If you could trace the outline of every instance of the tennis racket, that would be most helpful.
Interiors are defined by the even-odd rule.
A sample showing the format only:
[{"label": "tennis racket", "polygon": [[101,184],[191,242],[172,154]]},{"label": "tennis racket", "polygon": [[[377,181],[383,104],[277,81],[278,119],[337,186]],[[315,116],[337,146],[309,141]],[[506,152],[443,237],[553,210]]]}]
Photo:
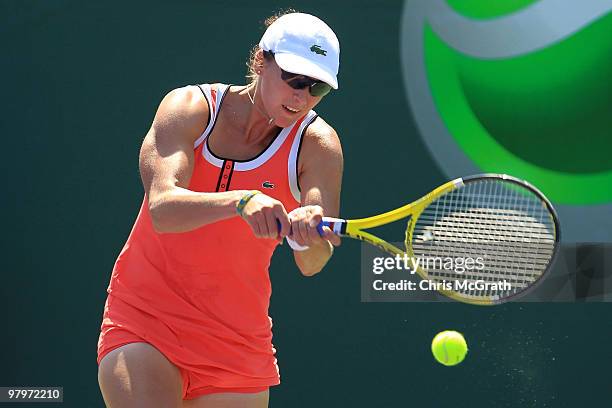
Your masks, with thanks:
[{"label": "tennis racket", "polygon": [[[445,295],[453,299],[467,303],[485,305],[498,304],[519,297],[537,285],[548,271],[557,250],[560,234],[558,217],[550,201],[538,190],[527,182],[507,175],[497,174],[482,174],[449,181],[418,200],[399,208],[376,216],[352,220],[324,217],[319,229],[326,225],[338,235],[356,239],[369,243],[392,255],[406,256],[412,263],[411,269],[423,279],[439,282],[460,280],[467,283],[450,290],[439,290]],[[407,217],[407,225],[404,242],[405,248],[400,248],[365,230],[397,221]],[[475,267],[460,273],[449,269],[435,259],[481,259],[482,268]],[[474,289],[476,282],[494,283],[506,281],[506,285],[489,285],[485,288]],[[413,260],[421,258],[435,261],[417,264]]]}]

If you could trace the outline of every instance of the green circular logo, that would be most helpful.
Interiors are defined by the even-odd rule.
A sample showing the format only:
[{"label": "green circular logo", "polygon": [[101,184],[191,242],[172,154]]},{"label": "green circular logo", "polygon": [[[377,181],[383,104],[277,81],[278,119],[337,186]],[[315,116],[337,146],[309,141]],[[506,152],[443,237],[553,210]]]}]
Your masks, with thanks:
[{"label": "green circular logo", "polygon": [[452,177],[476,171],[506,173],[528,180],[540,188],[558,206],[573,207],[566,217],[577,217],[577,209],[602,211],[609,219],[612,211],[612,67],[612,0],[599,2],[511,0],[496,2],[485,0],[419,0],[406,2],[402,24],[401,49],[407,93],[423,138],[439,164]]}]

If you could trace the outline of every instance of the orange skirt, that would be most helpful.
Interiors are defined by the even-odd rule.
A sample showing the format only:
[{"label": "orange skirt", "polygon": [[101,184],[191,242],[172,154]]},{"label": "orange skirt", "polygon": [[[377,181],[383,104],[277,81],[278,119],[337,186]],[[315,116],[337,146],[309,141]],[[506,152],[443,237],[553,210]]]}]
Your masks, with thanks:
[{"label": "orange skirt", "polygon": [[[193,355],[194,350],[185,349],[183,344],[194,343],[181,336],[181,330],[172,328],[168,324],[149,314],[130,305],[110,294],[106,301],[97,350],[97,364],[111,351],[127,344],[139,342],[147,343],[159,350],[164,356],[178,368],[181,374],[183,383],[183,399],[193,399],[203,395],[226,392],[249,393],[258,393],[280,383],[276,359],[263,359],[269,362],[262,365],[261,356],[254,356],[253,362],[245,361],[240,361],[238,366],[249,366],[249,376],[243,376],[234,370],[225,370],[224,367],[235,367],[237,362],[223,362],[223,357],[211,349],[211,356],[204,356],[192,365],[188,360]],[[261,376],[252,377],[252,367],[262,367]],[[208,366],[201,361],[219,362]],[[269,376],[272,369],[276,376]]]}]

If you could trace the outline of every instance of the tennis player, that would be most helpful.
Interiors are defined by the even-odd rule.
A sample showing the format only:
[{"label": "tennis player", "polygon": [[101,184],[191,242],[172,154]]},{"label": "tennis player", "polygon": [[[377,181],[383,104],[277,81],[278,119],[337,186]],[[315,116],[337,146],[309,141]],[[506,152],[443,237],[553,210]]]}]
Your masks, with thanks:
[{"label": "tennis player", "polygon": [[272,19],[258,46],[253,49],[250,60],[251,82],[245,86],[206,84],[172,90],[162,101],[140,151],[140,169],[145,195],[138,217],[113,269],[98,342],[99,384],[107,407],[268,407],[269,387],[280,383],[268,312],[271,291],[268,269],[274,249],[286,236],[293,239],[301,251],[294,251],[295,262],[304,275],[318,274],[341,241],[327,227],[321,236],[316,228],[323,215],[337,217],[343,161],[338,134],[312,110],[331,89],[338,89],[339,43],[333,31],[321,20],[309,14],[291,13]]}]

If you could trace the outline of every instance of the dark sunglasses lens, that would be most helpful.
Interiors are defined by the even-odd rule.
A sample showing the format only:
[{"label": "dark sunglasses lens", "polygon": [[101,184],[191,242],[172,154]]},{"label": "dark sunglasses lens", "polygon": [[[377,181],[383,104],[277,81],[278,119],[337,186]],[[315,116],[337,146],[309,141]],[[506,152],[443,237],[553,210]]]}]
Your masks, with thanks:
[{"label": "dark sunglasses lens", "polygon": [[311,78],[298,74],[288,72],[281,69],[281,79],[285,81],[291,88],[296,89],[302,89],[309,88],[309,92],[312,96],[319,97],[324,96],[329,93],[332,88],[326,83],[317,81]]},{"label": "dark sunglasses lens", "polygon": [[299,77],[288,81],[287,80],[287,84],[294,89],[303,89],[309,87],[313,84],[312,80],[306,77]]},{"label": "dark sunglasses lens", "polygon": [[332,88],[331,86],[326,83],[322,82],[317,82],[310,86],[310,87],[309,91],[311,95],[316,97],[320,97],[324,96],[328,94]]}]

